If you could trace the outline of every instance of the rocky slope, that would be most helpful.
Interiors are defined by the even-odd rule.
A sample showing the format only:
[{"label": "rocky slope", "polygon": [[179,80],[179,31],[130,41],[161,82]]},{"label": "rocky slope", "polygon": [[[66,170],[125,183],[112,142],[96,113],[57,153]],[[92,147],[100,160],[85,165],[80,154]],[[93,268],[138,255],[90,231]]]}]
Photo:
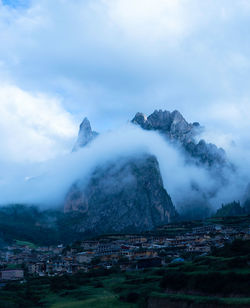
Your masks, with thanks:
[{"label": "rocky slope", "polygon": [[[151,229],[160,224],[167,223],[176,218],[176,212],[169,196],[163,186],[157,159],[150,155],[145,154],[138,157],[125,157],[95,169],[86,182],[79,181],[72,187],[67,196],[64,208],[65,212],[80,213],[83,217],[82,230],[83,232],[95,229],[97,233],[132,229],[136,231]],[[166,140],[179,148],[184,154],[188,164],[195,164],[206,169],[217,183],[211,190],[202,191],[198,183],[193,183],[190,187],[190,196],[184,199],[177,205],[185,218],[193,219],[206,218],[210,213],[210,198],[215,197],[220,188],[228,184],[224,171],[229,168],[233,169],[228,161],[223,149],[199,139],[199,135],[203,129],[198,122],[188,123],[178,111],[171,112],[159,110],[152,113],[148,117],[141,113],[137,113],[131,122],[145,130],[153,130],[159,132]],[[98,134],[92,130],[89,121],[85,118],[80,126],[79,135],[74,150],[84,147],[95,138]]]},{"label": "rocky slope", "polygon": [[152,229],[158,225],[170,222],[176,215],[175,210],[170,197],[164,189],[157,160],[154,156],[145,155],[137,158],[125,158],[118,163],[114,162],[102,167],[97,168],[91,176],[87,184],[76,183],[69,193],[66,200],[65,207],[65,212],[74,211],[78,211],[85,214],[83,227],[86,232],[93,230],[98,233],[116,231],[139,231]]},{"label": "rocky slope", "polygon": [[[86,233],[93,232],[98,233],[128,231],[138,231],[149,230],[161,224],[167,223],[176,218],[176,212],[170,197],[164,188],[157,160],[154,156],[146,154],[141,155],[137,157],[124,157],[119,159],[119,161],[112,161],[106,165],[97,167],[90,176],[88,180],[80,181],[74,184],[67,195],[64,207],[64,212],[70,212],[81,213],[82,218],[81,231]],[[92,130],[88,120],[83,120],[87,125],[81,125],[78,138],[75,149],[88,144],[96,134]]]},{"label": "rocky slope", "polygon": [[187,155],[188,161],[193,160],[196,164],[205,166],[209,167],[214,166],[219,167],[225,166],[227,162],[226,156],[224,150],[221,148],[217,148],[215,144],[207,143],[203,140],[196,141],[196,138],[202,130],[202,128],[198,122],[188,123],[180,113],[180,112],[176,110],[172,112],[159,110],[160,111],[155,110],[151,115],[147,116],[141,113],[137,113],[131,122],[137,125],[146,130],[153,130],[157,131],[165,137],[169,141],[178,145],[180,145]]},{"label": "rocky slope", "polygon": [[155,110],[151,115],[147,116],[141,113],[137,113],[131,122],[136,125],[139,125],[142,129],[149,130],[153,130],[157,132],[165,138],[169,142],[183,152],[187,164],[194,164],[206,170],[216,184],[210,189],[202,190],[199,182],[193,183],[190,187],[190,196],[181,201],[181,204],[176,204],[182,215],[186,219],[203,219],[211,214],[211,210],[210,199],[216,196],[222,187],[224,187],[229,184],[228,174],[235,171],[235,168],[229,161],[224,150],[211,143],[207,143],[202,139],[198,139],[204,128],[197,122],[188,123],[179,111],[168,112],[170,111]]}]

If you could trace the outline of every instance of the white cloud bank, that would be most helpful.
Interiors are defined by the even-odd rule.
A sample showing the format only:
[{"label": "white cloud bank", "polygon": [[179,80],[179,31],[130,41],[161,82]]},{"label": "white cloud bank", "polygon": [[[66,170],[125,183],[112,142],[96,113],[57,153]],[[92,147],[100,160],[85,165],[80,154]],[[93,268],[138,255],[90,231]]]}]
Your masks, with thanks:
[{"label": "white cloud bank", "polygon": [[77,131],[77,127],[72,116],[62,108],[59,99],[50,97],[40,94],[33,94],[24,91],[15,86],[5,85],[0,85],[0,128],[1,142],[0,161],[6,162],[33,162],[44,161],[53,158],[66,152],[68,152],[69,148],[73,141]]},{"label": "white cloud bank", "polygon": [[111,131],[97,137],[91,144],[80,150],[42,163],[37,163],[22,165],[15,165],[3,167],[0,182],[0,204],[6,203],[21,202],[35,203],[45,206],[53,206],[63,204],[65,196],[71,185],[78,179],[86,180],[96,166],[112,162],[119,164],[120,158],[133,157],[147,153],[155,155],[158,159],[165,187],[175,203],[179,203],[190,194],[191,183],[195,182],[200,184],[202,188],[207,192],[212,189],[216,183],[205,170],[192,166],[186,166],[184,157],[176,149],[169,145],[161,136],[154,132],[145,131],[131,124],[128,124],[115,131]]},{"label": "white cloud bank", "polygon": [[[64,107],[69,111],[82,117],[86,115],[91,117],[98,130],[105,130],[106,126],[112,127],[123,122],[137,111],[151,112],[155,109],[179,109],[186,117],[212,126],[216,121],[211,112],[211,108],[215,108],[218,102],[225,104],[234,97],[234,107],[250,95],[248,84],[249,77],[250,49],[249,30],[250,10],[248,1],[238,0],[205,1],[195,0],[76,0],[69,1],[56,0],[32,0],[27,8],[20,7],[14,8],[0,3],[0,57],[1,69],[14,83],[25,90],[62,95]],[[116,121],[106,121],[111,116]]]}]

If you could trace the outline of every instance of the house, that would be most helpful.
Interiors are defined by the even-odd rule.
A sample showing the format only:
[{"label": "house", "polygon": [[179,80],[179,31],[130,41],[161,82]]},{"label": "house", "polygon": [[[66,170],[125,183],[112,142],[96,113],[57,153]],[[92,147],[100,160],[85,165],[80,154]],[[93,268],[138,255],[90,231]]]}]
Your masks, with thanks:
[{"label": "house", "polygon": [[84,241],[81,243],[81,247],[85,250],[92,249],[96,249],[99,244],[99,241],[86,241],[88,240]]},{"label": "house", "polygon": [[79,263],[90,263],[94,256],[95,255],[86,252],[83,252],[76,254],[76,261]]},{"label": "house", "polygon": [[187,251],[190,252],[202,253],[206,253],[210,252],[211,249],[209,245],[190,245],[187,247]]},{"label": "house", "polygon": [[31,274],[39,274],[43,272],[45,272],[46,266],[47,265],[42,262],[35,262],[37,263],[32,263],[28,264],[28,273]]},{"label": "house", "polygon": [[202,234],[207,233],[214,232],[218,230],[220,230],[220,226],[212,225],[204,225],[206,226],[196,227],[192,229],[192,230],[194,234]]},{"label": "house", "polygon": [[5,270],[1,271],[1,279],[4,280],[16,280],[23,279],[24,275],[24,271],[21,269],[15,269],[11,270]]},{"label": "house", "polygon": [[121,249],[120,246],[119,246],[111,243],[109,244],[99,244],[95,252],[96,256],[101,256],[117,254],[119,253]]},{"label": "house", "polygon": [[34,264],[29,264],[28,267],[28,273],[30,274],[34,274],[36,271],[36,265]]},{"label": "house", "polygon": [[157,257],[158,253],[152,250],[145,250],[137,249],[139,250],[134,250],[132,253],[131,258],[143,258],[141,259],[146,258],[150,258]]},{"label": "house", "polygon": [[142,243],[147,242],[147,238],[143,236],[133,235],[127,236],[128,239],[126,240],[130,243]]}]

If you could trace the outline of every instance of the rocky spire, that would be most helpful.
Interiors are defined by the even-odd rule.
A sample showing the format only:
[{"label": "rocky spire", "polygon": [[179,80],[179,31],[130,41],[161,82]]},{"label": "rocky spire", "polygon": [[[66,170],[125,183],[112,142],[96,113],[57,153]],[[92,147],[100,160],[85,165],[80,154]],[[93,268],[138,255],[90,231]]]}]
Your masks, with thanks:
[{"label": "rocky spire", "polygon": [[80,125],[78,136],[76,143],[73,149],[73,151],[77,151],[80,148],[85,146],[95,138],[98,134],[97,132],[93,131],[92,130],[90,123],[87,117],[85,117]]}]

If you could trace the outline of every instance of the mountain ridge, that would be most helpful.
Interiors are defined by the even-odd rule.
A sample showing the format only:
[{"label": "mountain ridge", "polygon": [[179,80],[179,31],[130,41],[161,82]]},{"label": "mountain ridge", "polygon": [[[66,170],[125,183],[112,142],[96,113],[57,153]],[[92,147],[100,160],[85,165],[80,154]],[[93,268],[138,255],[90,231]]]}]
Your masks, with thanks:
[{"label": "mountain ridge", "polygon": [[[106,232],[128,230],[141,231],[154,228],[158,225],[168,223],[177,217],[177,214],[171,199],[164,187],[157,158],[150,154],[142,153],[136,157],[124,157],[119,159],[119,161],[112,161],[104,166],[97,166],[93,171],[85,183],[79,179],[71,188],[66,197],[64,208],[64,212],[78,212],[85,215],[83,229],[88,232],[92,229],[99,230],[99,232]],[[98,136],[98,133],[93,132],[90,123],[86,117],[80,126],[77,141],[74,150],[87,146],[92,140]]]},{"label": "mountain ridge", "polygon": [[197,165],[205,165],[208,167],[215,166],[217,167],[226,166],[227,162],[226,154],[224,150],[211,143],[207,143],[202,139],[197,142],[195,138],[201,133],[203,129],[199,123],[199,122],[188,123],[179,111],[175,110],[172,112],[168,111],[156,110],[148,116],[142,113],[138,112],[132,120],[131,123],[138,125],[145,130],[153,130],[158,132],[162,135],[169,141],[176,144],[180,144],[184,150],[190,157],[194,159]]},{"label": "mountain ridge", "polygon": [[[86,230],[94,226],[98,229],[97,225],[109,225],[109,221],[113,221],[113,227],[108,229],[102,228],[100,232],[125,230],[129,226],[135,226],[135,231],[140,231],[154,228],[158,224],[167,223],[178,217],[171,198],[166,191],[165,195],[155,193],[164,189],[161,175],[157,158],[144,152],[139,159],[135,157],[125,157],[120,161],[112,161],[104,166],[97,166],[84,184],[80,179],[74,183],[67,195],[64,205],[64,212],[80,212],[86,216],[85,221],[85,228]],[[136,113],[135,117],[131,120],[131,123],[140,127],[144,130],[155,131],[162,135],[166,141],[182,150],[185,155],[187,164],[193,164],[206,169],[213,175],[219,174],[218,184],[226,183],[223,178],[223,168],[228,168],[228,161],[224,150],[213,144],[207,143],[202,139],[197,141],[197,137],[202,132],[203,128],[198,122],[188,123],[178,110],[171,111],[156,110],[148,116],[141,113]],[[210,212],[209,198],[214,195],[217,191],[202,191],[199,186],[199,183],[191,183],[190,188],[190,195],[197,196],[184,200],[181,209],[185,208],[184,213],[192,219],[199,218],[204,218],[208,216]],[[80,126],[78,137],[74,150],[87,146],[99,135],[92,130],[89,120],[85,118]],[[130,218],[131,205],[142,201],[147,194],[148,197],[145,203],[145,209],[153,208],[150,211],[144,210],[139,206],[137,209],[142,215],[134,214],[132,218],[139,217],[137,218],[149,222],[144,224]],[[152,218],[155,212],[159,210],[155,205],[160,201],[162,205],[161,211],[167,210],[170,214],[163,218],[158,219],[154,222]],[[132,184],[134,180],[134,187],[141,186],[136,195],[133,195],[133,190],[128,184],[123,181],[124,169],[129,175]],[[122,224],[116,226],[116,220],[122,220],[119,212],[126,211],[127,219],[127,224],[124,220]],[[135,163],[138,174],[131,173],[132,167]],[[116,216],[112,215],[108,217],[104,218],[106,215],[105,211],[116,213]],[[144,177],[144,181],[137,175],[141,172]],[[121,196],[117,191],[117,189],[123,192]],[[157,176],[151,181],[152,174]],[[107,191],[108,183],[112,183]],[[132,200],[130,197],[131,193],[133,196]],[[117,171],[110,172],[112,169]],[[147,211],[147,217],[144,216]],[[116,182],[116,186],[112,185]],[[151,188],[148,184],[152,184]]]}]

